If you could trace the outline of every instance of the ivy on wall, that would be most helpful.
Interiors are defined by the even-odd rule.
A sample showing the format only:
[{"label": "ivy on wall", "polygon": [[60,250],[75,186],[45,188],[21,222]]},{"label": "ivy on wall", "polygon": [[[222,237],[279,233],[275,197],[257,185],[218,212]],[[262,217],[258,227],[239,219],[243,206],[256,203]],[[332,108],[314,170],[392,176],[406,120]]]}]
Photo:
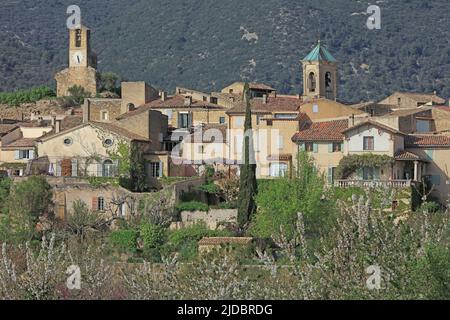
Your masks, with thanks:
[{"label": "ivy on wall", "polygon": [[360,168],[365,167],[370,167],[381,168],[389,165],[393,165],[395,161],[392,157],[386,155],[366,154],[361,155],[350,155],[345,157],[341,160],[339,165],[336,170],[336,178],[341,179],[346,179]]}]

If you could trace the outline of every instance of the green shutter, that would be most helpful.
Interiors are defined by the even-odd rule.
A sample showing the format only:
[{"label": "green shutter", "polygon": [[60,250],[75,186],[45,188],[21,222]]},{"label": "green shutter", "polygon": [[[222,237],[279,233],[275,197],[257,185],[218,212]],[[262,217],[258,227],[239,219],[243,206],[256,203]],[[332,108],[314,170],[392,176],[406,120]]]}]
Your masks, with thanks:
[{"label": "green shutter", "polygon": [[329,153],[333,153],[333,143],[330,143],[329,145],[328,143]]},{"label": "green shutter", "polygon": [[329,167],[328,170],[328,182],[331,186],[332,185],[334,180],[333,173],[333,167]]},{"label": "green shutter", "polygon": [[314,153],[318,153],[318,145],[319,144],[315,143],[313,145],[313,151]]},{"label": "green shutter", "polygon": [[300,143],[299,146],[299,150],[301,151],[305,151],[306,149],[305,143]]}]

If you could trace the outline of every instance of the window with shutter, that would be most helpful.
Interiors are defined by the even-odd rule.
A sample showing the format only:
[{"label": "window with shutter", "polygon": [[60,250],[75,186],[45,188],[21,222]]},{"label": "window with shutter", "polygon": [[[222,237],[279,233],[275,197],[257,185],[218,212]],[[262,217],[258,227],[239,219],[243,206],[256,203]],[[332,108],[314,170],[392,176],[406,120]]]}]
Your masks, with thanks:
[{"label": "window with shutter", "polygon": [[162,178],[163,176],[164,163],[162,162],[160,162],[159,165],[159,177]]}]

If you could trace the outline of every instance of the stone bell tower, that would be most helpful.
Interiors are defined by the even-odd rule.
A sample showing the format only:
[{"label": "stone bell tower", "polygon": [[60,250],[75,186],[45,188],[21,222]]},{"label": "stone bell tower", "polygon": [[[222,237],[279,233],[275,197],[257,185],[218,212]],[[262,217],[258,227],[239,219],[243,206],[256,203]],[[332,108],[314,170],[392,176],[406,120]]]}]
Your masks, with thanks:
[{"label": "stone bell tower", "polygon": [[98,75],[96,70],[97,66],[97,56],[91,51],[90,34],[91,36],[90,29],[83,26],[77,29],[71,29],[69,33],[69,68],[66,69],[56,74],[55,79],[57,83],[57,96],[68,96],[70,88],[76,85],[82,87],[93,96],[97,94],[98,86]]},{"label": "stone bell tower", "polygon": [[303,98],[306,100],[317,98],[326,98],[334,101],[337,97],[337,83],[338,79],[337,68],[337,61],[331,54],[322,44],[320,40],[319,41],[315,48],[302,60],[303,72]]}]

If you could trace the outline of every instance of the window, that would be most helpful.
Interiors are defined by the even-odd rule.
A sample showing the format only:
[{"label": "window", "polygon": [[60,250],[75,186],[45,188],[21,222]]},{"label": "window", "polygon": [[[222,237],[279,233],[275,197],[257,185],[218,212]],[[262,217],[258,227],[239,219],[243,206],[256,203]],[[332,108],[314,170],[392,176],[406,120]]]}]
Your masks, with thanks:
[{"label": "window", "polygon": [[113,144],[113,140],[110,138],[108,138],[104,140],[104,145],[107,147],[111,147]]},{"label": "window", "polygon": [[127,106],[128,111],[133,111],[135,109],[135,105],[133,103],[129,103]]},{"label": "window", "polygon": [[224,117],[220,117],[219,120],[220,125],[221,124],[225,124],[226,120],[226,118]]},{"label": "window", "polygon": [[277,139],[277,148],[278,150],[282,150],[284,147],[284,141],[282,136],[278,136]]},{"label": "window", "polygon": [[19,159],[28,159],[32,158],[30,156],[30,150],[19,150]]},{"label": "window", "polygon": [[218,98],[214,97],[211,97],[210,99],[210,103],[217,104],[218,102]]},{"label": "window", "polygon": [[234,126],[237,128],[243,127],[244,125],[244,117],[235,117],[234,120]]},{"label": "window", "polygon": [[374,149],[374,137],[372,136],[367,136],[369,137],[364,137],[363,144],[363,150],[366,151],[373,151]]},{"label": "window", "polygon": [[233,89],[229,89],[229,93],[232,94],[233,94],[234,90],[233,92]]},{"label": "window", "polygon": [[190,122],[190,120],[189,113],[180,113],[179,116],[179,120],[178,127],[181,128],[185,128],[183,129],[189,128]]},{"label": "window", "polygon": [[259,125],[260,125],[261,120],[263,116],[261,115],[257,115],[256,118],[256,124]]},{"label": "window", "polygon": [[205,96],[203,96],[203,101],[206,102],[207,102],[207,97]]},{"label": "window", "polygon": [[374,180],[374,168],[372,167],[364,167],[363,170],[363,180]]},{"label": "window", "polygon": [[101,120],[104,121],[108,121],[109,119],[109,115],[107,111],[102,111],[101,114]]},{"label": "window", "polygon": [[81,47],[82,37],[82,31],[81,29],[77,29],[75,33],[75,45],[77,48]]},{"label": "window", "polygon": [[430,121],[426,120],[417,120],[416,127],[416,131],[419,132],[430,132]]},{"label": "window", "polygon": [[342,152],[342,143],[339,142],[335,143],[337,142],[331,144],[332,148],[332,152],[334,153],[335,152]]},{"label": "window", "polygon": [[168,118],[168,119],[170,122],[173,118],[173,111],[171,109],[167,109],[169,110],[166,110],[166,114]]},{"label": "window", "polygon": [[115,175],[115,167],[113,161],[109,160],[107,160],[103,162],[103,177],[114,177]]},{"label": "window", "polygon": [[155,177],[161,177],[161,164],[158,162],[151,162],[150,165],[150,169],[151,177],[157,178]]},{"label": "window", "polygon": [[271,163],[270,166],[270,177],[285,177],[288,170],[288,165],[285,163]]},{"label": "window", "polygon": [[64,144],[64,145],[68,146],[72,145],[73,142],[72,138],[65,138],[63,142]]},{"label": "window", "polygon": [[329,185],[333,185],[334,183],[334,179],[336,171],[336,167],[329,167],[328,170],[327,178],[328,182]]},{"label": "window", "polygon": [[319,111],[319,106],[316,104],[314,104],[313,107],[313,113],[318,113]]},{"label": "window", "polygon": [[97,203],[97,210],[100,211],[105,211],[105,199],[103,197],[99,197]]},{"label": "window", "polygon": [[310,142],[306,142],[308,143],[305,143],[305,151],[308,152],[313,152],[314,150],[314,143]]},{"label": "window", "polygon": [[203,154],[205,153],[205,150],[203,149],[205,149],[203,145],[199,145],[198,148],[198,153]]}]

